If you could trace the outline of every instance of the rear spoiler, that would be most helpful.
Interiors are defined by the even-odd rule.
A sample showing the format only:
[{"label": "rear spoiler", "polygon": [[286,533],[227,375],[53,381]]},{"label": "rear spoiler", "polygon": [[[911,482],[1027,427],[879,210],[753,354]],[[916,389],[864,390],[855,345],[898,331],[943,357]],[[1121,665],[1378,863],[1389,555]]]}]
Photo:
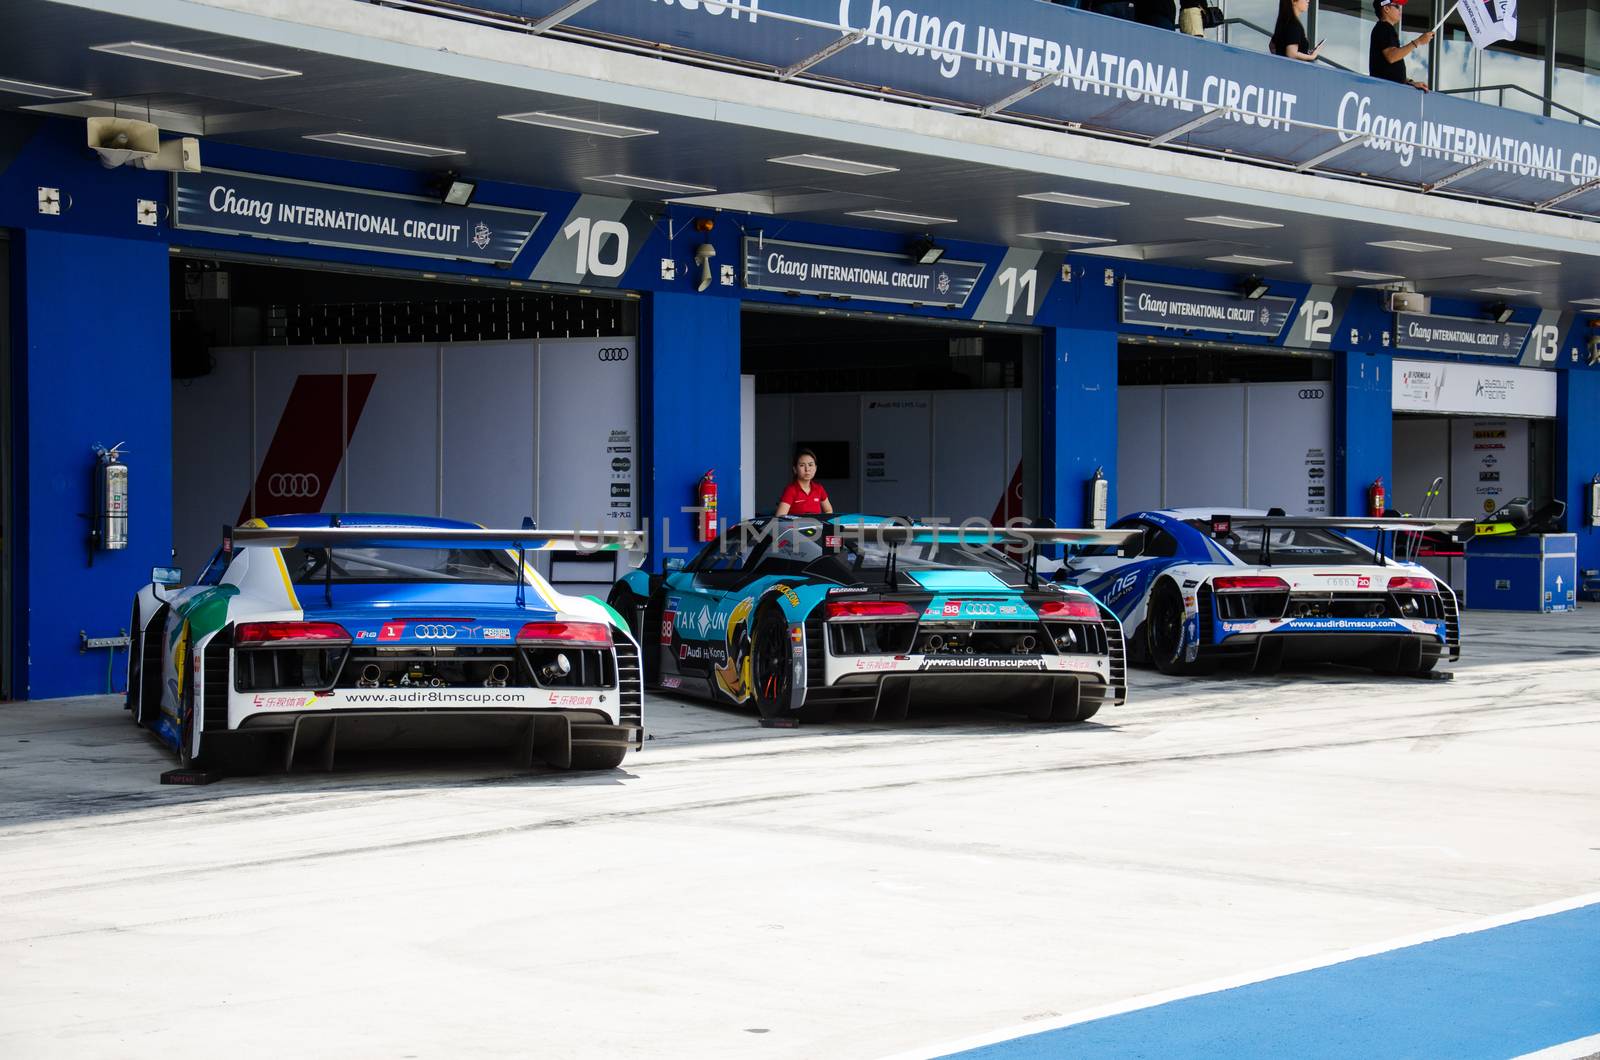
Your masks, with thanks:
[{"label": "rear spoiler", "polygon": [[616,551],[643,551],[647,536],[643,530],[579,531],[438,527],[378,526],[340,526],[307,528],[237,527],[224,531],[225,542],[271,548],[328,547],[382,547],[386,545],[455,545],[488,549],[516,549],[526,551],[557,551],[586,553]]},{"label": "rear spoiler", "polygon": [[1429,533],[1453,536],[1470,535],[1473,521],[1468,519],[1344,517],[1251,516],[1223,514],[1215,514],[1209,517],[1213,535],[1227,533],[1234,527],[1245,527],[1274,529],[1305,528],[1310,529],[1361,530],[1385,533]]},{"label": "rear spoiler", "polygon": [[1046,545],[1066,545],[1081,546],[1100,545],[1122,547],[1141,535],[1138,530],[1004,526],[965,527],[958,525],[924,525],[886,522],[878,523],[830,524],[828,532],[838,537],[892,544],[900,544],[920,541],[983,545],[1012,544],[1035,548]]}]

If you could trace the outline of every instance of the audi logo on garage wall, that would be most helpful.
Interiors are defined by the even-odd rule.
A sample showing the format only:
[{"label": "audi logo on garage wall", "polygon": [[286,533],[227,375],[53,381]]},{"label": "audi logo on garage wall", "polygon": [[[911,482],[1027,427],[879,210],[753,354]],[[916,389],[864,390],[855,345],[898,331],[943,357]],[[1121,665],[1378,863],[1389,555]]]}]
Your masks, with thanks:
[{"label": "audi logo on garage wall", "polygon": [[1298,390],[1298,397],[1303,400],[1307,400],[1322,399],[1326,396],[1326,392],[1324,388],[1307,388]]},{"label": "audi logo on garage wall", "polygon": [[312,474],[277,473],[270,476],[267,483],[267,490],[270,496],[277,498],[314,498],[321,495],[321,484],[319,476]]},{"label": "audi logo on garage wall", "polygon": [[461,631],[457,626],[444,624],[418,624],[410,627],[410,634],[417,639],[426,640],[455,640]]},{"label": "audi logo on garage wall", "polygon": [[600,348],[597,354],[598,360],[602,362],[621,362],[629,360],[630,352],[627,348],[615,348]]}]

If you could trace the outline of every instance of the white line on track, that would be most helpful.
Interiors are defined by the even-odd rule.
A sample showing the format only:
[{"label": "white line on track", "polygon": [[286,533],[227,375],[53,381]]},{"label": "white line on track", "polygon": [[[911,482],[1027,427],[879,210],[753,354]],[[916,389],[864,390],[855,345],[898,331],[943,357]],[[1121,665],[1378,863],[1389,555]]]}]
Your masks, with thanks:
[{"label": "white line on track", "polygon": [[[930,1047],[890,1054],[881,1060],[926,1060],[1134,1011],[1207,994],[1215,993],[1457,936],[1474,933],[1600,904],[1600,891],[1426,932],[1402,937],[1300,961],[1118,1001],[1050,1019],[1014,1025]],[[1517,1060],[1580,1060],[1600,1051],[1600,1035],[1551,1047]]]}]

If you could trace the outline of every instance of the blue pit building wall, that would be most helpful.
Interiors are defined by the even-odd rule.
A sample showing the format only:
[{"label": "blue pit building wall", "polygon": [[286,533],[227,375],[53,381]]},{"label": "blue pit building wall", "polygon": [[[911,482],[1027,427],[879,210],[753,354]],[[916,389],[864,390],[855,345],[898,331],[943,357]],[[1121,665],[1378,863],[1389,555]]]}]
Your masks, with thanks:
[{"label": "blue pit building wall", "polygon": [[[509,271],[486,265],[174,229],[164,210],[153,226],[137,222],[137,200],[169,201],[169,178],[132,169],[105,170],[82,146],[79,122],[14,116],[0,119],[0,226],[10,232],[11,568],[11,696],[35,699],[106,691],[107,653],[79,651],[79,635],[111,636],[126,627],[131,594],[172,552],[172,453],[169,256],[177,248],[479,277],[493,282],[532,277],[566,250],[560,233],[585,202],[575,193],[488,182],[479,186],[480,203],[544,211],[545,218]],[[708,468],[716,470],[724,519],[740,511],[740,309],[764,303],[839,311],[838,301],[721,284],[695,292],[694,245],[712,242],[718,264],[741,261],[743,237],[780,223],[787,241],[899,254],[906,235],[717,212],[714,233],[702,236],[689,227],[704,210],[636,204],[629,222],[638,235],[623,276],[582,282],[639,293],[641,509],[653,531],[651,566],[692,547],[694,485]],[[852,301],[850,311],[1025,326],[1040,333],[1038,509],[1042,517],[1065,527],[1085,522],[1084,483],[1102,466],[1111,481],[1111,513],[1117,514],[1118,338],[1160,333],[1119,323],[1119,282],[1125,278],[1231,291],[1239,278],[1118,261],[1111,276],[1105,259],[1030,252],[1039,280],[1037,303],[1025,310],[1002,299],[996,276],[1017,250],[944,240],[949,257],[986,266],[979,287],[962,309]],[[1342,303],[1334,357],[1334,514],[1362,514],[1372,480],[1392,481],[1391,322],[1374,291],[1356,291]],[[1579,320],[1569,322],[1558,361],[1557,481],[1579,533],[1581,567],[1600,568],[1600,533],[1579,526],[1584,484],[1600,469],[1600,373],[1578,355],[1586,336]],[[207,142],[205,165],[373,190],[421,195],[427,176],[400,168],[256,151]],[[119,442],[130,454],[130,547],[87,560],[92,445]],[[65,208],[57,217],[35,208],[40,186],[59,188]],[[1275,342],[1228,335],[1167,335],[1273,348]],[[1306,286],[1274,282],[1270,293],[1304,300]],[[124,659],[117,653],[110,683],[120,691]],[[662,279],[664,259],[676,262],[675,279]],[[1537,311],[1525,307],[1516,319],[1532,322]]]}]

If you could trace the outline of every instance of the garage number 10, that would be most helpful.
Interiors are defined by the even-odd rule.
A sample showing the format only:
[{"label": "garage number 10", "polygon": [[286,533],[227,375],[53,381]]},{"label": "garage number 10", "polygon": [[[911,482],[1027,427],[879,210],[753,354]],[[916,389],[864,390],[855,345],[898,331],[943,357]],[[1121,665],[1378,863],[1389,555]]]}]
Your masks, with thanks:
[{"label": "garage number 10", "polygon": [[563,236],[570,241],[576,240],[576,272],[580,275],[592,275],[604,278],[618,278],[623,275],[628,258],[629,233],[624,225],[615,221],[596,221],[586,217],[575,217],[563,230]]}]

